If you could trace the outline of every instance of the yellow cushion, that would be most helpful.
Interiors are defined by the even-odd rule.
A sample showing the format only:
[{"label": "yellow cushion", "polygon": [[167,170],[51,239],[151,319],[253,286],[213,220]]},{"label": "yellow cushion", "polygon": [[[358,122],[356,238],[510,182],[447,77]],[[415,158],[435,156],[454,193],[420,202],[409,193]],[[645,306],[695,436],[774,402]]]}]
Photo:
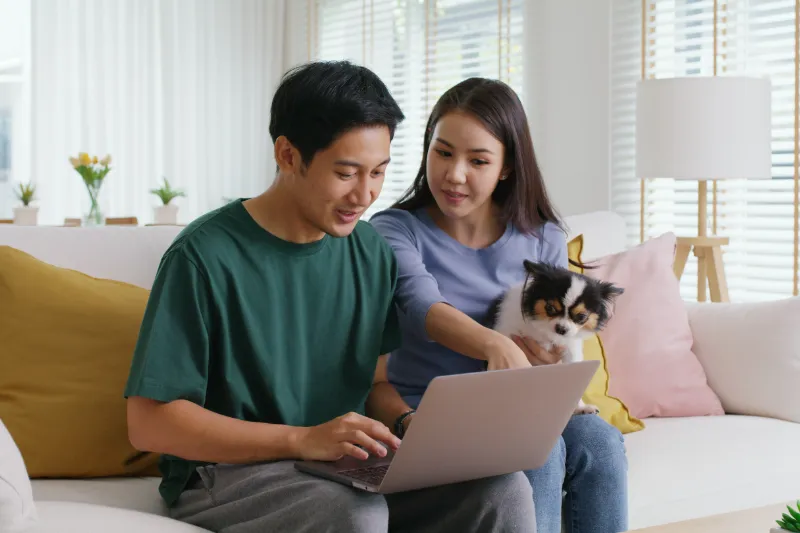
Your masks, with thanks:
[{"label": "yellow cushion", "polygon": [[94,278],[79,272],[49,265],[19,250],[0,245],[0,409],[0,416],[18,445],[31,477],[81,477],[139,475],[158,475],[156,455],[138,453],[127,440],[126,407],[123,392],[149,291],[125,283]]},{"label": "yellow cushion", "polygon": [[[590,383],[583,397],[584,403],[596,405],[600,410],[600,416],[607,422],[619,429],[623,434],[635,432],[644,429],[644,423],[631,415],[627,407],[618,399],[608,394],[608,386],[609,376],[606,361],[606,355],[600,338],[596,334],[584,342],[584,360],[598,360],[602,363]],[[583,235],[578,235],[568,243],[568,256],[572,260],[580,264],[583,245]],[[583,269],[570,264],[570,270],[582,273]]]}]

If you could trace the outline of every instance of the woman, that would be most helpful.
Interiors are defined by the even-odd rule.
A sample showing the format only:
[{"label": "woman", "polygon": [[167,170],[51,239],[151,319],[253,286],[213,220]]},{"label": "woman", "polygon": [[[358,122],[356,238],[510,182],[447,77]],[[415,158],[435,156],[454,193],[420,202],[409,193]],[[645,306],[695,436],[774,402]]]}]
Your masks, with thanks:
[{"label": "woman", "polygon": [[[403,335],[402,347],[391,355],[388,366],[389,379],[412,408],[417,406],[428,383],[436,376],[490,369],[513,368],[558,362],[560,354],[547,352],[528,339],[509,339],[479,324],[493,299],[508,287],[524,279],[523,258],[568,265],[566,234],[548,198],[534,152],[524,110],[516,94],[505,83],[471,77],[444,93],[433,109],[425,131],[422,163],[412,187],[394,207],[373,216],[370,221],[393,247],[399,264],[397,298]],[[575,415],[571,419],[546,464],[538,470],[525,472],[533,487],[538,529],[542,533],[560,533],[562,520],[568,533],[613,533],[627,530],[627,462],[621,433],[597,415]]]}]

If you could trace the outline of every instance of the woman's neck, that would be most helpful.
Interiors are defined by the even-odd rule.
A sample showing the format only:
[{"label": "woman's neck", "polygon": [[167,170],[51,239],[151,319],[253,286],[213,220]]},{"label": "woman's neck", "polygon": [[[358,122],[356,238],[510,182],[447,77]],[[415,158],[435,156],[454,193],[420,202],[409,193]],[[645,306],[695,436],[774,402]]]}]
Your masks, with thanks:
[{"label": "woman's neck", "polygon": [[427,208],[430,217],[439,228],[464,246],[476,249],[488,247],[499,239],[505,231],[505,226],[500,222],[499,208],[491,202],[489,202],[464,218],[454,219],[446,217],[435,204]]}]

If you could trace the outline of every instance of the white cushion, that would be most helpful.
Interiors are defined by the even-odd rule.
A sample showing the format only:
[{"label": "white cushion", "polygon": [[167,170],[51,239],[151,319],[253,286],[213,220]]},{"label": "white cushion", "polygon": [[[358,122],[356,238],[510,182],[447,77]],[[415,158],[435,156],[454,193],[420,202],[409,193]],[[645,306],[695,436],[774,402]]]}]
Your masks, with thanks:
[{"label": "white cushion", "polygon": [[9,432],[0,419],[0,531],[7,533],[26,531],[36,522],[37,515],[32,494],[32,490],[25,465],[20,452]]},{"label": "white cushion", "polygon": [[183,227],[177,226],[128,227],[124,226],[66,227],[0,225],[0,246],[7,245],[25,252],[48,264],[80,271],[94,277],[117,280],[150,289],[163,254]]},{"label": "white cushion", "polygon": [[726,413],[771,417],[800,423],[800,317],[800,298],[795,298],[753,303],[707,303],[688,306],[690,324],[694,340],[693,351],[704,368],[709,384],[719,397]]},{"label": "white cushion", "polygon": [[38,502],[50,500],[90,503],[139,511],[167,516],[167,509],[159,493],[158,488],[161,478],[155,477],[115,477],[113,478],[79,479],[33,479],[32,484],[34,499]]},{"label": "white cushion", "polygon": [[174,519],[130,510],[84,503],[48,501],[38,503],[40,520],[28,533],[210,533],[206,530]]},{"label": "white cushion", "polygon": [[625,435],[629,467],[629,497],[630,529],[638,528],[787,501],[795,501],[800,495],[800,454],[797,447],[800,442],[800,424],[772,419],[732,415],[708,417],[645,419],[646,430]]}]

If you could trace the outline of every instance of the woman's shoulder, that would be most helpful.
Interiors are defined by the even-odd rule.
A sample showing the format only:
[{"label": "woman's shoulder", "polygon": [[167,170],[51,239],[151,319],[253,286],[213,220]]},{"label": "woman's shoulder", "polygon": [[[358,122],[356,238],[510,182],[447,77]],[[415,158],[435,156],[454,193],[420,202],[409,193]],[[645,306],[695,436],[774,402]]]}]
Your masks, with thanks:
[{"label": "woman's shoulder", "polygon": [[399,233],[410,235],[416,234],[421,224],[419,219],[415,212],[396,208],[389,208],[378,212],[370,217],[369,222],[377,231],[385,237],[389,234],[393,235]]}]

